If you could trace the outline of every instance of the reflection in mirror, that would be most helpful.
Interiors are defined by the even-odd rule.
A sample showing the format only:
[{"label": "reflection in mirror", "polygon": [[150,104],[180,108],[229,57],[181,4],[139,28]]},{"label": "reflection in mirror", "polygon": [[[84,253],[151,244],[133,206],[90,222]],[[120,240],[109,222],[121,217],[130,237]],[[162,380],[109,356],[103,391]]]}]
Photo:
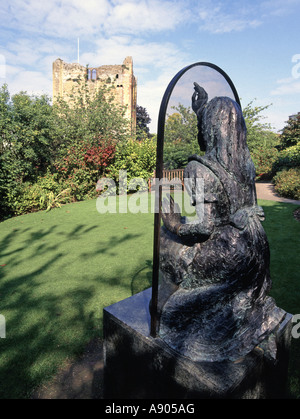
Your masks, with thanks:
[{"label": "reflection in mirror", "polygon": [[198,85],[198,90],[203,89],[207,94],[206,102],[217,96],[226,96],[232,99],[237,100],[233,91],[229,83],[223,75],[218,71],[211,67],[201,65],[193,67],[183,74],[176,84],[170,97],[166,113],[165,131],[164,138],[164,169],[172,170],[185,168],[189,156],[195,154],[205,154],[199,149],[198,138],[197,116],[193,108],[195,88]]}]

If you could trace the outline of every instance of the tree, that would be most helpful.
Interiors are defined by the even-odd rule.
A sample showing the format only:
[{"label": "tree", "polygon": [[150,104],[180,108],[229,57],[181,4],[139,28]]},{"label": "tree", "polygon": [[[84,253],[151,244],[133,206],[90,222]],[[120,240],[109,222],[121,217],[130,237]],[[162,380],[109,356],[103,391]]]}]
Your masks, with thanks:
[{"label": "tree", "polygon": [[174,169],[183,167],[187,164],[189,156],[193,154],[201,154],[197,139],[198,131],[196,114],[192,111],[190,107],[187,108],[180,104],[176,107],[172,107],[176,112],[168,116],[166,121],[165,130],[164,159],[164,167],[167,169]]},{"label": "tree", "polygon": [[148,126],[146,125],[149,125],[151,121],[151,119],[146,109],[147,108],[145,108],[141,106],[137,106],[136,109],[136,117],[137,135],[139,131],[140,130],[144,132],[149,136],[150,130]]},{"label": "tree", "polygon": [[51,149],[51,137],[50,133],[51,129],[52,107],[50,103],[50,99],[44,95],[40,97],[34,96],[30,96],[25,92],[21,92],[15,95],[10,98],[7,85],[3,85],[0,91],[0,192],[1,196],[0,211],[0,219],[11,212],[11,206],[19,193],[18,187],[27,181],[34,182],[39,175],[46,172],[47,168],[51,163],[52,156]]},{"label": "tree", "polygon": [[[124,117],[125,108],[115,105],[111,88],[102,87],[92,96],[87,88],[87,82],[82,83],[79,90],[82,94],[70,95],[69,101],[61,98],[52,106],[47,96],[30,96],[25,92],[20,92],[11,98],[5,84],[0,91],[0,191],[1,195],[0,210],[0,220],[6,215],[15,214],[21,211],[16,212],[16,207],[28,209],[32,206],[21,203],[25,191],[30,192],[31,186],[38,183],[42,188],[34,188],[37,193],[47,184],[55,188],[57,193],[63,188],[71,188],[73,199],[82,199],[94,192],[98,177],[104,173],[114,156],[116,144],[126,141],[130,133],[128,120]],[[43,181],[40,179],[44,175],[48,178]],[[38,199],[35,194],[34,201]],[[31,197],[31,193],[26,194]]]},{"label": "tree", "polygon": [[270,124],[261,121],[266,118],[261,113],[272,105],[260,106],[253,106],[253,100],[243,109],[243,114],[247,128],[247,142],[256,171],[257,178],[262,179],[271,179],[274,174],[273,171],[273,165],[276,161],[278,156],[278,151],[275,146],[279,143],[279,136],[271,130],[272,128]]},{"label": "tree", "polygon": [[44,94],[40,97],[34,96],[30,96],[25,92],[21,92],[12,96],[11,100],[7,89],[7,85],[3,85],[0,95],[1,104],[0,109],[1,114],[0,119],[2,163],[4,164],[9,172],[13,172],[17,181],[23,182],[28,180],[32,181],[36,178],[38,174],[45,172],[51,160],[51,125],[52,109],[49,98]]},{"label": "tree", "polygon": [[54,114],[53,139],[59,151],[55,160],[53,169],[70,189],[74,199],[81,200],[93,196],[96,192],[96,184],[99,178],[105,175],[109,166],[114,160],[116,145],[125,143],[129,137],[130,133],[129,121],[125,117],[125,108],[115,103],[113,95],[113,87],[101,86],[94,94],[90,92],[86,81],[81,83],[77,92],[65,98],[59,98],[54,107]]},{"label": "tree", "polygon": [[278,158],[273,166],[276,174],[273,179],[276,191],[282,196],[294,199],[299,199],[300,195],[300,112],[289,119],[280,136],[280,140]]},{"label": "tree", "polygon": [[284,149],[300,144],[300,111],[298,114],[290,118],[286,123],[287,125],[284,127],[280,136],[280,140],[279,149],[283,150]]},{"label": "tree", "polygon": [[116,104],[114,100],[112,87],[101,86],[94,94],[90,94],[86,81],[81,83],[76,94],[72,93],[67,98],[59,98],[53,107],[55,117],[53,127],[53,139],[56,147],[60,149],[60,155],[64,155],[69,147],[75,144],[84,142],[93,145],[93,138],[98,145],[99,136],[103,140],[113,141],[116,143],[124,141],[127,139],[130,133],[129,121],[125,117],[125,107]]},{"label": "tree", "polygon": [[108,170],[109,176],[113,178],[117,182],[119,182],[119,173],[126,170],[128,184],[133,178],[141,178],[146,182],[152,177],[156,163],[156,144],[154,140],[150,138],[144,138],[144,140],[142,141],[130,139],[125,143],[119,143],[116,148],[115,160]]},{"label": "tree", "polygon": [[9,146],[8,138],[10,131],[10,123],[11,121],[9,105],[10,96],[7,87],[7,85],[3,85],[0,91],[0,220],[9,213],[9,207],[7,201],[7,194],[13,183],[14,179],[14,175],[12,171],[8,170],[6,159],[5,160],[6,151]]},{"label": "tree", "polygon": [[247,128],[247,142],[250,152],[252,152],[257,149],[263,149],[267,148],[274,147],[278,144],[279,140],[278,135],[272,132],[272,128],[270,124],[261,122],[265,117],[261,114],[264,110],[268,109],[271,105],[261,106],[253,106],[253,100],[243,109],[243,114]]}]

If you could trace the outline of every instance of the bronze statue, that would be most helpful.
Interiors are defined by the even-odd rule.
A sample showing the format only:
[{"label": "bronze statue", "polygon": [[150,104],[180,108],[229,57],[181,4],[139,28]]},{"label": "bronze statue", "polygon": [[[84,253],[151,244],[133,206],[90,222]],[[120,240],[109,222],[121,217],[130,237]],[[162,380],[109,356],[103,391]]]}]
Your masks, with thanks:
[{"label": "bronze statue", "polygon": [[[274,300],[267,295],[271,286],[269,267],[270,262],[268,241],[261,222],[264,218],[263,209],[257,205],[255,185],[255,170],[246,141],[247,131],[241,108],[235,101],[227,97],[216,97],[209,101],[206,91],[194,82],[194,93],[192,97],[192,107],[197,116],[199,133],[198,140],[201,150],[206,151],[204,156],[193,155],[189,158],[184,177],[190,180],[186,185],[192,204],[196,206],[203,203],[197,201],[196,179],[204,178],[204,200],[203,217],[191,223],[181,216],[171,197],[171,210],[167,212],[170,203],[164,200],[163,207],[160,252],[159,335],[168,345],[181,354],[195,361],[209,361],[236,360],[246,355],[276,329],[286,313],[277,307]],[[268,341],[270,353],[276,357],[276,346],[270,337]]]}]

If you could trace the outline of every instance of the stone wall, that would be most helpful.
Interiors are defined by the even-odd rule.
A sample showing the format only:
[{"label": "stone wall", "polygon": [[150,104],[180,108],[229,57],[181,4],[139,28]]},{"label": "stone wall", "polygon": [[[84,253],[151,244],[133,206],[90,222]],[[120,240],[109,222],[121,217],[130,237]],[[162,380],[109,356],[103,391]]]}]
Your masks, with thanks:
[{"label": "stone wall", "polygon": [[115,87],[112,91],[115,99],[116,103],[126,107],[126,111],[125,115],[131,122],[132,131],[134,131],[136,124],[137,85],[136,79],[133,73],[133,62],[132,57],[126,57],[122,65],[105,65],[98,67],[88,68],[77,63],[66,63],[59,58],[53,63],[53,101],[60,96],[68,100],[71,93],[77,93],[81,84],[86,81],[89,89],[90,93],[96,92],[99,87],[105,85]]}]

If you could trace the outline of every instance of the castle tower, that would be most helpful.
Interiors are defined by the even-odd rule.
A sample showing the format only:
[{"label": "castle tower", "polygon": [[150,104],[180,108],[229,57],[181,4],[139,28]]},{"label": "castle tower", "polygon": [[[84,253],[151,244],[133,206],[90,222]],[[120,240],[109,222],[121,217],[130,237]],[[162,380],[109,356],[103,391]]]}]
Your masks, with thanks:
[{"label": "castle tower", "polygon": [[90,93],[96,92],[98,87],[105,85],[114,87],[113,93],[116,103],[126,107],[125,117],[130,121],[132,133],[135,132],[136,122],[137,86],[137,82],[133,72],[133,62],[132,57],[126,57],[122,65],[105,65],[93,68],[88,68],[76,63],[66,63],[59,58],[53,62],[53,102],[57,97],[62,97],[67,100],[72,92],[75,95],[81,82],[87,81],[87,83]]}]

